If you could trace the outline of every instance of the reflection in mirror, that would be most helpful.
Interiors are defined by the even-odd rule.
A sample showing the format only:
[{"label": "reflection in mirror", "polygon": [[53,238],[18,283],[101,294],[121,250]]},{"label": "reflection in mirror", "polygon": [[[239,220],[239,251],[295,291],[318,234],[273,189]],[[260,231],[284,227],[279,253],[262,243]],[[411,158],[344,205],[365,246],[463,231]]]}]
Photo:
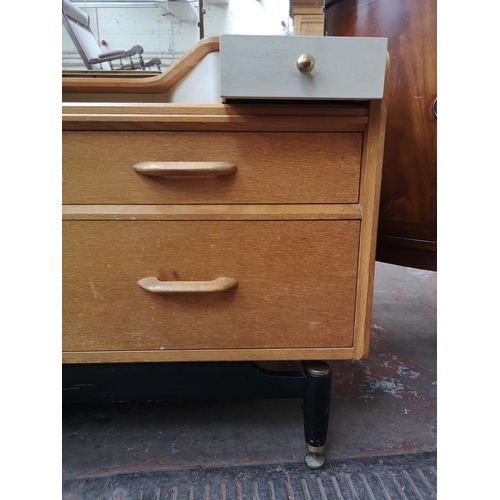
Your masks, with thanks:
[{"label": "reflection in mirror", "polygon": [[62,0],[63,13],[62,44],[62,69],[64,73],[89,71],[108,74],[134,76],[149,76],[163,72],[196,44],[202,37],[215,36],[225,33],[244,34],[291,35],[293,31],[292,22],[289,16],[290,0],[114,0]]}]

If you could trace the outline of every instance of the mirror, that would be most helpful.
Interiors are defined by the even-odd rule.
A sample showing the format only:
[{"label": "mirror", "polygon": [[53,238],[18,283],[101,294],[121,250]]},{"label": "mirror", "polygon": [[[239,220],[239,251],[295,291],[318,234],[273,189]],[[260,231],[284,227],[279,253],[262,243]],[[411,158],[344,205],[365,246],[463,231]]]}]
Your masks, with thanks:
[{"label": "mirror", "polygon": [[292,20],[290,16],[290,0],[135,0],[131,1],[117,0],[62,0],[63,15],[62,40],[62,74],[89,73],[105,76],[151,76],[163,72],[196,44],[201,38],[225,33],[281,35],[288,36],[293,34]]}]

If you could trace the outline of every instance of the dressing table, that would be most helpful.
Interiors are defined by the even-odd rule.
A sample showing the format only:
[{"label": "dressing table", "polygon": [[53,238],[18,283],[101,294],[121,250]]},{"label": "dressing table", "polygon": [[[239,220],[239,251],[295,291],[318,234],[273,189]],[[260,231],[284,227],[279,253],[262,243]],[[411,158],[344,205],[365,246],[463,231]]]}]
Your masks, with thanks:
[{"label": "dressing table", "polygon": [[[63,369],[67,399],[78,395],[86,400],[124,400],[117,389],[124,380],[129,399],[136,400],[151,392],[150,400],[181,396],[178,387],[167,389],[160,381],[175,369],[184,382],[199,368],[207,385],[200,397],[212,390],[220,397],[303,397],[308,466],[321,468],[328,424],[331,372],[325,360],[359,360],[368,356],[376,238],[387,101],[384,91],[387,40],[379,38],[300,37],[223,35],[204,39],[162,74],[142,78],[75,75],[63,78]],[[257,363],[302,361],[303,371],[274,372]],[[233,384],[228,368],[233,364],[242,378],[249,376],[247,386]]]}]

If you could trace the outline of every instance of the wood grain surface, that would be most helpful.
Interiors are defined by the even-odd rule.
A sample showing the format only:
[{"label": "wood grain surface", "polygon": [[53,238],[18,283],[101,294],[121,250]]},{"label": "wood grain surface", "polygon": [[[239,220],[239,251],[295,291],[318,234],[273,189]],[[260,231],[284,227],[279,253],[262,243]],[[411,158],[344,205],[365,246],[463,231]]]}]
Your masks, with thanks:
[{"label": "wood grain surface", "polygon": [[324,3],[316,0],[290,0],[290,16],[293,20],[293,36],[323,36],[324,22],[323,7]]},{"label": "wood grain surface", "polygon": [[[432,108],[437,95],[437,0],[411,0],[403,2],[395,2],[391,0],[376,0],[361,3],[354,0],[341,0],[326,9],[326,20],[328,35],[343,36],[383,36],[388,38],[388,50],[391,56],[391,70],[387,86],[389,97],[378,232],[380,236],[393,237],[377,249],[377,259],[400,265],[436,270],[436,256],[430,261],[430,251],[421,252],[417,247],[412,251],[402,239],[437,242],[437,121]],[[405,261],[400,258],[404,252],[409,258]]]},{"label": "wood grain surface", "polygon": [[353,348],[291,348],[289,349],[213,349],[165,350],[91,351],[63,351],[62,356],[63,363],[76,363],[153,362],[193,362],[202,361],[206,362],[219,361],[242,361],[277,360],[288,361],[295,360],[299,361],[312,360],[353,360]]},{"label": "wood grain surface", "polygon": [[295,360],[300,361],[324,359],[333,360],[351,360],[353,356],[353,347],[340,347],[324,348],[279,349],[163,349],[156,351],[63,351],[62,356],[62,363],[140,363],[180,361],[184,362],[197,361],[287,361]]},{"label": "wood grain surface", "polygon": [[[131,103],[64,103],[63,113],[63,362],[221,361],[252,360],[361,359],[368,354],[376,234],[387,98],[370,102],[266,102],[195,105]],[[133,171],[133,165],[142,162],[229,162],[237,168],[230,176],[205,178],[150,178]],[[239,282],[235,288],[213,293],[184,293],[155,294],[138,285],[144,277],[170,283],[207,284],[223,276]],[[147,92],[166,91],[171,82],[157,80]],[[89,82],[92,94],[104,100],[106,91]]]},{"label": "wood grain surface", "polygon": [[[274,349],[352,347],[360,221],[266,221],[174,222],[71,221],[63,223],[63,351],[143,351],[219,349]],[[161,296],[143,290],[136,281],[153,275],[161,280],[212,280],[223,275],[238,279],[238,287],[221,293],[188,295],[184,294]]]},{"label": "wood grain surface", "polygon": [[367,358],[370,342],[371,318],[375,264],[378,218],[380,199],[380,190],[382,179],[384,144],[389,96],[387,88],[387,82],[390,72],[390,60],[389,53],[387,53],[386,68],[386,88],[383,99],[370,101],[369,115],[370,119],[369,125],[364,135],[360,192],[360,203],[363,213],[361,225],[361,239],[359,255],[356,309],[354,359]]},{"label": "wood grain surface", "polygon": [[[63,132],[63,204],[188,204],[313,203],[358,203],[362,134],[252,133],[205,133]],[[203,178],[194,177],[180,178],[146,177],[133,170],[134,164],[145,162],[229,162],[237,167],[237,172],[227,176]]]},{"label": "wood grain surface", "polygon": [[182,131],[247,131],[328,132],[363,132],[368,122],[368,110],[366,101],[351,103],[328,101],[320,104],[307,102],[293,104],[284,102],[280,104],[269,102],[254,103],[210,104],[200,105],[182,104],[106,103],[89,102],[81,103],[63,103],[62,108],[62,130],[103,131],[118,131],[122,130],[137,131],[159,130]]},{"label": "wood grain surface", "polygon": [[268,132],[276,131],[301,132],[361,132],[365,130],[368,120],[367,116],[311,116],[306,119],[302,116],[296,117],[274,115],[265,117],[254,115],[243,116],[233,115],[173,115],[165,118],[156,114],[147,115],[123,114],[105,115],[101,114],[81,115],[63,115],[63,130],[86,131],[198,131],[221,132],[245,131]]},{"label": "wood grain surface", "polygon": [[259,205],[62,205],[63,220],[141,220],[145,221],[154,220],[290,220],[328,220],[361,219],[362,213],[359,204],[291,204],[283,205],[279,204],[271,205],[261,204]]}]

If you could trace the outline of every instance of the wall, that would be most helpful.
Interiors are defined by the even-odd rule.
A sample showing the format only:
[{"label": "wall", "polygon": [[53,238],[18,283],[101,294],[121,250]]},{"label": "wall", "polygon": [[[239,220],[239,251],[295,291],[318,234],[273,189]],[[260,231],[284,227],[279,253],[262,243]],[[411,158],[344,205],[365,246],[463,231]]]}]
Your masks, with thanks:
[{"label": "wall", "polygon": [[[229,0],[228,5],[211,5],[210,3],[205,7],[206,11],[205,18],[205,35],[236,34],[286,35],[291,34],[293,30],[289,16],[289,0]],[[281,25],[281,21],[285,22],[286,26],[284,29]]]},{"label": "wall", "polygon": [[[126,50],[137,44],[144,48],[143,56],[145,60],[158,56],[162,61],[162,70],[169,66],[199,40],[199,29],[194,21],[181,20],[170,12],[167,3],[160,3],[158,8],[82,8],[90,17],[91,28],[97,40],[106,40],[107,45],[101,47],[102,51],[121,49]],[[210,4],[209,0],[205,0],[205,36],[218,35],[223,33],[244,34],[262,34],[287,35],[293,31],[288,13],[289,7],[288,0],[228,0],[227,4]],[[81,59],[64,27],[62,27],[62,69],[85,69]],[[282,20],[286,26],[281,25]]]}]

